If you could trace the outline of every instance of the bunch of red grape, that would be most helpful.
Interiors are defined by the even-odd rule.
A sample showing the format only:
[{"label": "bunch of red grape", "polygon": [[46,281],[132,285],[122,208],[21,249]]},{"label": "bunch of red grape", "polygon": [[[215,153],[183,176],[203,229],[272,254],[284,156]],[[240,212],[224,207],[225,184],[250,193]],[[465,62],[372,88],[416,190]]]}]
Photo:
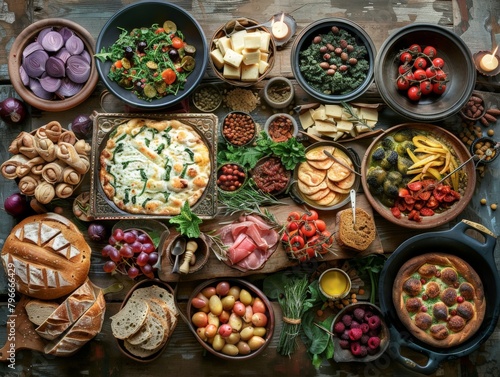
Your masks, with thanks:
[{"label": "bunch of red grape", "polygon": [[111,259],[106,261],[103,267],[104,271],[110,273],[115,271],[128,276],[133,279],[142,274],[150,278],[154,278],[154,266],[158,260],[158,255],[153,241],[147,233],[141,230],[135,229],[127,230],[115,229],[108,240],[108,244],[102,250],[102,255]]},{"label": "bunch of red grape", "polygon": [[432,46],[427,46],[423,48],[417,44],[413,44],[407,49],[402,50],[398,55],[400,64],[398,68],[398,76],[396,80],[396,84],[399,91],[405,92],[409,99],[413,101],[419,101],[421,97],[432,94],[439,96],[445,92],[448,80],[447,75],[443,69],[445,62],[443,58],[439,57],[436,49]]}]

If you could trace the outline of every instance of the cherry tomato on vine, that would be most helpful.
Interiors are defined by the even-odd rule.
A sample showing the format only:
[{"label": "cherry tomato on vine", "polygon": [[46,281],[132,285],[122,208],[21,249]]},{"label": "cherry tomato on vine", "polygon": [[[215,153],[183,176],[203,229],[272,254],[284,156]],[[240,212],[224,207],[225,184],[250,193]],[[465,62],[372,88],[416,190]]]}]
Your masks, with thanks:
[{"label": "cherry tomato on vine", "polygon": [[414,76],[413,72],[412,71],[408,71],[408,72],[404,74],[404,76],[407,80],[411,81],[415,79]]},{"label": "cherry tomato on vine", "polygon": [[425,70],[427,77],[428,78],[434,78],[436,74],[436,69],[433,67],[429,67]]},{"label": "cherry tomato on vine", "polygon": [[400,56],[400,61],[404,63],[409,62],[412,60],[412,55],[408,52],[403,52]]},{"label": "cherry tomato on vine", "polygon": [[400,74],[404,74],[410,70],[411,68],[411,66],[406,64],[401,64],[403,65],[400,65],[398,69],[399,73]]},{"label": "cherry tomato on vine", "polygon": [[281,241],[287,243],[289,240],[289,234],[285,232],[284,232],[282,236]]},{"label": "cherry tomato on vine", "polygon": [[411,86],[408,90],[407,94],[409,99],[413,101],[416,101],[420,100],[421,96],[422,92],[421,94],[420,87],[418,86]]},{"label": "cherry tomato on vine", "polygon": [[429,80],[425,80],[420,83],[420,90],[422,94],[423,95],[427,95],[431,93],[432,93],[432,88],[433,90],[432,84]]},{"label": "cherry tomato on vine", "polygon": [[316,229],[320,232],[322,232],[326,230],[326,225],[325,221],[319,219],[314,222]]},{"label": "cherry tomato on vine", "polygon": [[289,231],[294,231],[298,230],[299,226],[299,223],[297,221],[293,221],[288,223],[286,229]]},{"label": "cherry tomato on vine", "polygon": [[421,57],[417,57],[414,62],[413,66],[418,69],[418,68],[423,69],[425,69],[427,66],[427,61],[425,58]]},{"label": "cherry tomato on vine", "polygon": [[292,249],[294,248],[299,249],[303,248],[305,244],[304,238],[302,236],[296,235],[291,238],[290,243],[292,247]]},{"label": "cherry tomato on vine", "polygon": [[293,211],[288,214],[287,220],[288,222],[296,220],[299,220],[301,218],[301,214],[298,212],[297,211]]},{"label": "cherry tomato on vine", "polygon": [[311,237],[316,234],[316,228],[313,222],[307,221],[309,222],[306,222],[301,226],[300,231],[303,236],[307,238]]},{"label": "cherry tomato on vine", "polygon": [[306,250],[306,252],[309,258],[314,258],[316,255],[316,253],[313,247],[307,247]]},{"label": "cherry tomato on vine", "polygon": [[409,82],[405,77],[399,77],[397,81],[397,86],[399,90],[406,90],[410,87]]},{"label": "cherry tomato on vine", "polygon": [[308,210],[307,212],[302,215],[302,219],[307,221],[311,221],[316,220],[319,218],[317,211],[313,210]]},{"label": "cherry tomato on vine", "polygon": [[442,82],[437,82],[433,84],[433,93],[440,95],[443,94],[446,90],[446,84]]},{"label": "cherry tomato on vine", "polygon": [[416,80],[423,80],[427,78],[426,72],[422,69],[418,69],[413,72],[414,78]]},{"label": "cherry tomato on vine", "polygon": [[435,57],[432,61],[433,66],[438,67],[436,68],[441,68],[443,67],[445,63],[443,59],[438,57],[436,59]]},{"label": "cherry tomato on vine", "polygon": [[410,51],[414,53],[418,53],[422,52],[421,46],[418,44],[413,44],[407,49]]},{"label": "cherry tomato on vine", "polygon": [[432,46],[426,46],[423,51],[424,54],[431,58],[434,58],[437,54],[437,50]]},{"label": "cherry tomato on vine", "polygon": [[446,73],[441,69],[437,69],[435,73],[435,80],[441,81],[445,81],[447,77]]}]

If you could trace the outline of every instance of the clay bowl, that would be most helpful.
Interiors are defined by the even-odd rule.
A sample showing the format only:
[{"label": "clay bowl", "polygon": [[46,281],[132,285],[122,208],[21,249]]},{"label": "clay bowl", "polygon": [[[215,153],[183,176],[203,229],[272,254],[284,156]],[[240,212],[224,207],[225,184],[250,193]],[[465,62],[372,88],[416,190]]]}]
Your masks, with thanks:
[{"label": "clay bowl", "polygon": [[[139,357],[130,353],[127,349],[124,344],[124,340],[118,339],[115,338],[117,342],[119,350],[126,356],[131,359],[138,362],[144,363],[151,362],[155,360],[160,356],[167,346],[171,337],[172,333],[175,329],[175,325],[170,331],[169,336],[166,342],[154,353],[149,356],[145,357]],[[120,311],[124,307],[131,296],[135,290],[148,287],[155,285],[166,290],[171,294],[174,295],[174,291],[171,286],[157,279],[147,279],[138,282],[137,284],[133,286],[127,294],[120,307]]]},{"label": "clay bowl", "polygon": [[[21,32],[17,37],[11,47],[8,60],[8,70],[12,85],[22,99],[35,108],[45,111],[57,112],[71,109],[82,103],[91,95],[97,85],[98,77],[96,66],[92,57],[95,51],[95,43],[91,34],[84,28],[75,22],[69,20],[56,18],[51,18],[38,21],[30,25]],[[56,32],[63,28],[68,28],[84,42],[84,48],[90,60],[90,76],[83,85],[79,92],[71,96],[62,96],[62,94],[49,94],[46,99],[38,97],[30,88],[24,85],[21,75],[20,70],[23,60],[23,53],[28,45],[35,41],[41,31],[48,28],[53,28]]]},{"label": "clay bowl", "polygon": [[[382,168],[381,163],[372,159],[375,151],[382,146],[384,139],[390,143],[394,136],[408,131],[419,134],[431,136],[444,144],[449,150],[453,151],[458,166],[469,159],[471,155],[468,149],[455,135],[444,129],[430,124],[420,123],[406,123],[392,127],[385,133],[377,137],[368,148],[361,164],[362,184],[365,195],[372,206],[382,217],[395,224],[406,228],[419,229],[431,229],[445,224],[456,218],[466,207],[471,200],[476,182],[476,171],[474,163],[470,161],[459,170],[461,180],[459,186],[460,199],[444,210],[435,210],[434,216],[422,216],[420,222],[410,220],[404,211],[401,218],[396,218],[390,210],[394,205],[393,200],[388,199],[387,195],[376,195],[382,188],[386,193],[388,188],[381,187],[378,182],[374,182],[372,169],[383,169],[387,174],[398,169],[394,168]],[[401,182],[396,189],[404,186],[414,175],[403,175]]]},{"label": "clay bowl", "polygon": [[[186,322],[200,344],[205,350],[214,355],[225,360],[244,360],[253,358],[260,355],[270,343],[272,339],[275,326],[275,322],[273,306],[263,292],[255,286],[247,281],[236,278],[224,278],[220,279],[213,279],[203,282],[194,289],[188,301]],[[254,299],[258,297],[265,304],[265,315],[267,319],[267,323],[264,327],[266,331],[262,337],[264,340],[263,344],[257,349],[247,354],[240,353],[236,355],[232,355],[215,350],[210,343],[204,341],[197,332],[196,326],[192,323],[191,319],[195,313],[200,311],[193,306],[193,300],[204,291],[207,296],[209,291],[217,291],[217,286],[222,282],[228,282],[230,287],[238,287],[249,292]],[[224,295],[218,295],[220,298]]]},{"label": "clay bowl", "polygon": [[[273,166],[277,159],[283,169],[285,169],[279,158],[271,155],[266,157],[261,158],[256,164],[254,168],[250,171],[250,175],[256,186],[259,190],[263,189],[262,185],[258,183],[258,175],[262,173],[260,173],[262,165],[266,163],[272,159]],[[292,173],[294,172],[288,170],[284,170],[284,174],[286,177],[287,181],[286,185],[283,179],[283,183],[284,187],[274,190],[268,193],[273,196],[279,196],[285,193],[292,181]],[[270,178],[270,175],[266,176]]]},{"label": "clay bowl", "polygon": [[[200,270],[204,267],[208,260],[210,253],[209,247],[207,243],[202,237],[194,239],[186,239],[186,243],[190,241],[195,241],[197,245],[197,248],[194,254],[194,263],[189,265],[189,274],[194,273]],[[175,245],[179,238],[184,237],[178,233],[175,237],[170,237],[165,246],[166,250],[166,254],[170,263],[171,269],[174,265],[175,261],[175,257],[172,253],[173,246]],[[181,266],[185,255],[185,254],[179,256],[179,267]],[[164,255],[161,252],[160,255]]]},{"label": "clay bowl", "polygon": [[[390,335],[380,308],[368,302],[359,302],[348,305],[338,313],[333,322],[331,332],[335,334],[332,338],[334,345],[334,360],[337,362],[370,362],[375,360],[381,356],[386,350],[390,343]],[[348,315],[355,321],[359,323],[369,323],[365,318],[361,320],[353,316],[356,309],[364,309],[365,315],[370,313],[379,317],[380,321],[380,327],[374,331],[378,333],[376,336],[380,339],[380,343],[379,347],[368,350],[371,347],[363,344],[364,339],[359,341],[360,346],[366,348],[367,352],[364,356],[358,355],[354,355],[350,349],[350,345],[354,342],[349,342],[349,348],[344,348],[346,343],[342,341],[342,334],[335,331],[337,323],[342,322],[344,315]],[[345,326],[347,331],[349,327]]]},{"label": "clay bowl", "polygon": [[[476,71],[471,53],[467,46],[460,37],[451,31],[443,27],[431,24],[421,23],[414,23],[397,30],[384,42],[378,52],[375,63],[375,83],[384,102],[393,110],[404,117],[415,121],[430,122],[437,122],[458,113],[467,102],[474,88],[476,80]],[[396,83],[399,74],[398,69],[401,63],[397,55],[403,50],[408,48],[413,44],[419,44],[423,48],[430,44],[437,50],[437,56],[442,58],[445,62],[443,69],[447,76],[446,91],[440,95],[430,94],[422,97],[419,101],[411,101],[405,92],[398,90]]]}]

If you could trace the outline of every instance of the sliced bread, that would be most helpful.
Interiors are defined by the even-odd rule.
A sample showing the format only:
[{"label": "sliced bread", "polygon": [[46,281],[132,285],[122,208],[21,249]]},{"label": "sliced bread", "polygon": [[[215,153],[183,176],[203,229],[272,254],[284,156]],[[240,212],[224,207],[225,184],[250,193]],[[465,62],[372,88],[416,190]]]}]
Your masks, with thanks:
[{"label": "sliced bread", "polygon": [[165,331],[165,323],[167,323],[154,313],[150,312],[147,318],[147,322],[150,328],[151,332],[151,336],[139,345],[144,349],[147,350],[158,350],[162,345],[166,339],[167,335]]},{"label": "sliced bread", "polygon": [[156,285],[152,285],[147,287],[136,289],[131,296],[131,299],[140,299],[147,300],[151,298],[157,298],[165,302],[171,312],[177,317],[178,313],[175,303],[174,296],[169,292],[167,290]]},{"label": "sliced bread", "polygon": [[376,235],[376,227],[372,216],[362,208],[356,208],[356,220],[354,224],[352,209],[348,209],[340,211],[336,214],[335,235],[335,240],[339,246],[359,251],[365,251],[375,239]]},{"label": "sliced bread", "polygon": [[37,326],[41,325],[58,307],[59,303],[55,301],[47,301],[36,299],[32,299],[27,303],[25,307],[28,317],[31,322]]},{"label": "sliced bread", "polygon": [[125,305],[120,311],[110,318],[111,320],[111,328],[114,336],[119,339],[126,339],[139,330],[139,328],[143,326],[150,310],[146,300],[133,300],[129,299]]},{"label": "sliced bread", "polygon": [[155,354],[158,350],[148,350],[144,349],[141,345],[134,345],[130,343],[126,338],[124,341],[124,345],[125,349],[133,355],[142,359],[147,358]]},{"label": "sliced bread", "polygon": [[162,321],[165,330],[165,334],[168,336],[170,333],[171,323],[173,315],[170,311],[167,305],[161,300],[156,298],[148,299],[148,304],[150,307],[150,311],[158,316]]},{"label": "sliced bread", "polygon": [[126,339],[129,343],[133,345],[137,345],[144,342],[152,336],[152,334],[148,321],[146,321],[137,332],[133,334]]}]

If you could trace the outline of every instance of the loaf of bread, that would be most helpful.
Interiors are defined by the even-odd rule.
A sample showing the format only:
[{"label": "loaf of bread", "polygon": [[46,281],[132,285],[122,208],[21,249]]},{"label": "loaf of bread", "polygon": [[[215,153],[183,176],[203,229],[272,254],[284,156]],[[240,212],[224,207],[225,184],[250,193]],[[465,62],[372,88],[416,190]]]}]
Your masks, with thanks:
[{"label": "loaf of bread", "polygon": [[7,238],[2,249],[1,256],[4,267],[14,267],[16,288],[21,293],[36,298],[47,300],[57,299],[70,293],[83,284],[89,273],[91,249],[78,229],[71,221],[60,215],[53,213],[29,216],[15,226]]},{"label": "loaf of bread", "polygon": [[48,301],[36,299],[32,299],[27,303],[25,307],[29,320],[34,324],[38,326],[42,324],[59,306],[59,303],[55,301]]},{"label": "loaf of bread", "polygon": [[59,337],[48,343],[44,349],[45,353],[60,356],[71,356],[89,341],[95,337],[101,330],[104,319],[106,305],[103,293],[99,289],[99,294],[94,302],[80,318],[64,333]]},{"label": "loaf of bread", "polygon": [[359,251],[365,251],[375,239],[376,235],[376,227],[372,216],[361,208],[356,208],[356,220],[354,224],[352,209],[348,209],[340,211],[336,214],[335,235],[335,240],[339,246]]},{"label": "loaf of bread", "polygon": [[66,298],[62,304],[57,307],[55,311],[48,316],[45,321],[38,326],[35,330],[42,337],[49,340],[53,340],[62,334],[67,329],[73,325],[94,303],[99,293],[99,290],[93,286],[88,278],[83,284]]}]

